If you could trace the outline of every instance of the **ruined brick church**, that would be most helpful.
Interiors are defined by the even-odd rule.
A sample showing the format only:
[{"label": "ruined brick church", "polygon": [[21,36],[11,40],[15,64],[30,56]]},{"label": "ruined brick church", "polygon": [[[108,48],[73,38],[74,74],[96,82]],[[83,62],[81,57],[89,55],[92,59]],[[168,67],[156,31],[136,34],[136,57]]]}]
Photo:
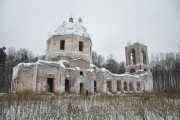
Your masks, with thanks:
[{"label": "ruined brick church", "polygon": [[137,43],[131,44],[125,47],[126,61],[126,74],[114,74],[110,72],[104,68],[98,68],[92,64],[92,42],[89,35],[86,30],[82,25],[82,20],[80,17],[76,22],[73,18],[69,18],[68,22],[63,22],[46,42],[46,55],[45,60],[39,60],[34,63],[21,63],[13,68],[13,73],[11,85],[11,90],[13,93],[24,92],[29,91],[37,93],[55,93],[59,94],[74,93],[76,94],[88,92],[90,94],[98,93],[109,94],[134,93],[140,93],[144,91],[150,92],[153,91],[153,78],[151,74],[149,66],[148,57],[147,46]]}]

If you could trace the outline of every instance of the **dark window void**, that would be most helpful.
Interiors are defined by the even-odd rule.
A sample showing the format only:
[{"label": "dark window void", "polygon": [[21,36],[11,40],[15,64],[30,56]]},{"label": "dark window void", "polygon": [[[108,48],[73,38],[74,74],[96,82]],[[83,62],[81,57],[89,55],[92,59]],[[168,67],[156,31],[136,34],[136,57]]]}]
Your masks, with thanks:
[{"label": "dark window void", "polygon": [[60,43],[60,50],[64,50],[65,48],[65,40],[61,40]]},{"label": "dark window void", "polygon": [[80,76],[83,76],[83,71],[80,71]]},{"label": "dark window void", "polygon": [[54,88],[53,83],[53,78],[48,78],[47,81],[47,92],[53,92],[53,86]]},{"label": "dark window void", "polygon": [[130,52],[129,57],[129,65],[135,65],[136,64],[135,51],[133,48]]},{"label": "dark window void", "polygon": [[124,82],[124,91],[127,91],[127,84],[128,83]]},{"label": "dark window void", "polygon": [[135,69],[131,69],[130,72],[130,73],[134,73],[135,71]]},{"label": "dark window void", "polygon": [[147,71],[146,67],[144,70],[145,71]]},{"label": "dark window void", "polygon": [[80,83],[80,93],[83,93],[84,91],[84,84],[82,83]]},{"label": "dark window void", "polygon": [[81,41],[79,41],[79,51],[83,51],[83,42]]},{"label": "dark window void", "polygon": [[96,92],[96,81],[94,81],[94,92]]},{"label": "dark window void", "polygon": [[129,84],[129,87],[130,91],[133,91],[133,85],[131,81]]},{"label": "dark window void", "polygon": [[137,82],[137,91],[140,91],[140,82]]},{"label": "dark window void", "polygon": [[147,64],[146,55],[145,51],[142,49],[141,52],[141,58],[142,64],[146,64],[145,65]]},{"label": "dark window void", "polygon": [[117,81],[117,91],[121,91],[121,81]]},{"label": "dark window void", "polygon": [[67,78],[65,81],[65,92],[69,92],[69,80]]}]

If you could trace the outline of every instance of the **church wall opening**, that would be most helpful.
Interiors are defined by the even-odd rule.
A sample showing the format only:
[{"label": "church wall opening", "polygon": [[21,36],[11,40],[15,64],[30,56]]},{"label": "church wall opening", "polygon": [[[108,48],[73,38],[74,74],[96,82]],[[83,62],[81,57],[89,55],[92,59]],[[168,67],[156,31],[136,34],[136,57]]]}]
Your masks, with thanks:
[{"label": "church wall opening", "polygon": [[135,65],[136,64],[135,51],[136,50],[132,49],[129,54],[129,65]]},{"label": "church wall opening", "polygon": [[94,92],[96,92],[96,81],[94,81]]},{"label": "church wall opening", "polygon": [[49,92],[53,93],[54,89],[54,79],[52,78],[47,78],[47,92]]},{"label": "church wall opening", "polygon": [[112,92],[112,82],[111,81],[107,81],[107,87],[108,91]]},{"label": "church wall opening", "polygon": [[79,41],[79,51],[83,51],[83,42],[81,41]]},{"label": "church wall opening", "polygon": [[81,72],[80,70],[80,76],[83,76],[84,75],[82,70]]},{"label": "church wall opening", "polygon": [[137,91],[140,91],[140,82],[137,82]]},{"label": "church wall opening", "polygon": [[131,70],[130,68],[130,73],[134,73],[135,71],[135,69],[133,67]]},{"label": "church wall opening", "polygon": [[121,81],[117,81],[117,91],[121,91]]},{"label": "church wall opening", "polygon": [[60,50],[64,50],[65,48],[65,40],[61,40],[60,43]]},{"label": "church wall opening", "polygon": [[84,83],[80,83],[80,93],[83,93],[84,91]]},{"label": "church wall opening", "polygon": [[129,90],[132,91],[133,91],[133,85],[131,81],[129,84]]},{"label": "church wall opening", "polygon": [[65,92],[69,92],[69,80],[67,79],[65,79]]},{"label": "church wall opening", "polygon": [[124,82],[124,91],[127,91],[127,84],[128,83]]},{"label": "church wall opening", "polygon": [[141,53],[141,58],[142,64],[146,65],[147,63],[146,58],[146,54],[144,50],[142,48]]}]

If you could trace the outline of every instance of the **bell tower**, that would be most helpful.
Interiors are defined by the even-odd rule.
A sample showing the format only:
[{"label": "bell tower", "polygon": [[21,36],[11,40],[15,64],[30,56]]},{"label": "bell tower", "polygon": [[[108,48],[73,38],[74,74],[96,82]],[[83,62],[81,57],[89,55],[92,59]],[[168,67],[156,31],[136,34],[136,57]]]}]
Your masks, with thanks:
[{"label": "bell tower", "polygon": [[133,73],[137,71],[138,70],[150,71],[149,70],[149,66],[148,55],[147,46],[143,45],[139,43],[133,43],[135,44],[131,44],[125,47],[126,63],[126,68],[125,66],[126,72]]}]

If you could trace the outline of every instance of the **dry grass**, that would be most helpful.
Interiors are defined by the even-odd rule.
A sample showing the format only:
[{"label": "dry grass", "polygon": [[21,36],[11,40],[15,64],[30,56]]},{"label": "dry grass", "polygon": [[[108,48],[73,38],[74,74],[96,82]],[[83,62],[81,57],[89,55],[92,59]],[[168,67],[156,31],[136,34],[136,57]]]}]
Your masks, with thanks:
[{"label": "dry grass", "polygon": [[161,94],[162,95],[145,93],[142,95],[131,95],[119,96],[115,95],[111,96],[103,95],[98,96],[96,95],[91,96],[77,95],[65,95],[61,96],[57,95],[36,95],[29,93],[31,94],[8,95],[4,95],[0,96],[0,120],[5,120],[5,119],[9,120],[30,119],[41,119],[45,120],[54,119],[52,120],[61,119],[66,119],[68,120],[73,119],[82,120],[80,119],[97,120],[115,120],[119,119],[123,120],[132,120],[130,119],[139,120],[157,120],[162,119],[167,120],[172,119],[176,120],[180,119],[180,101],[179,96],[175,95]]}]

